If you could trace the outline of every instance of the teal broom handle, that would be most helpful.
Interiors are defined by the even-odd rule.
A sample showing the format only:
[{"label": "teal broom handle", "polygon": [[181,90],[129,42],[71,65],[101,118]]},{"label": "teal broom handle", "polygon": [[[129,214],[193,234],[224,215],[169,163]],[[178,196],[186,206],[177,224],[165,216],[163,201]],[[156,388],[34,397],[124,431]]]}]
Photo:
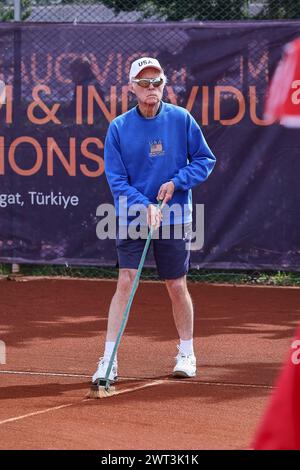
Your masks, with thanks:
[{"label": "teal broom handle", "polygon": [[[105,379],[106,383],[105,388],[108,389],[109,387],[109,377],[113,364],[120,342],[126,326],[130,310],[139,281],[144,264],[145,260],[152,237],[154,230],[151,228],[148,235],[146,243],[144,247],[141,259],[139,263],[138,269],[134,280],[132,288],[126,307],[124,311],[122,320],[121,324],[112,353],[106,373]],[[156,207],[160,207],[163,201],[160,201]]]}]

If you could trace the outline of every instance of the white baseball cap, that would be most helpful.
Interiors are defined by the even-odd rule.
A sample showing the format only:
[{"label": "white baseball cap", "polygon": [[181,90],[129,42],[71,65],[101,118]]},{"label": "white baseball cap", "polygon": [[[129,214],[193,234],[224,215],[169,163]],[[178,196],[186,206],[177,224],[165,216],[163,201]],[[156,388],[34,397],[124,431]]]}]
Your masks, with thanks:
[{"label": "white baseball cap", "polygon": [[143,70],[149,67],[154,68],[162,72],[163,72],[163,70],[158,60],[154,58],[147,57],[143,57],[134,61],[131,65],[131,66],[129,74],[129,80],[132,81],[130,80],[134,78]]}]

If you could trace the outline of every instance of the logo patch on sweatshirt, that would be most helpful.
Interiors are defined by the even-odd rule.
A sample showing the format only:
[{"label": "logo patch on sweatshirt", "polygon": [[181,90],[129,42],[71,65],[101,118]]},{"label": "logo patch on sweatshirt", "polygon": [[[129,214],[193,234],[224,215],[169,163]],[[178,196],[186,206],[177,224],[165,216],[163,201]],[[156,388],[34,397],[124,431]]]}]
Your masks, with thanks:
[{"label": "logo patch on sweatshirt", "polygon": [[150,157],[154,157],[164,155],[165,151],[164,153],[163,142],[160,140],[149,141],[150,149],[150,154],[149,152]]}]

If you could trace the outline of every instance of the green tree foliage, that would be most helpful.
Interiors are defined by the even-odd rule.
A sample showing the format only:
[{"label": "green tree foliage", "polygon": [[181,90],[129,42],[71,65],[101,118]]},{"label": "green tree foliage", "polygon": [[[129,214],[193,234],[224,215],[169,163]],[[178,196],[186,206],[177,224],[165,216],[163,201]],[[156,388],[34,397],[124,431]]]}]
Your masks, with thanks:
[{"label": "green tree foliage", "polygon": [[162,18],[171,21],[177,21],[186,19],[197,20],[220,20],[245,19],[247,10],[248,1],[244,0],[189,0],[185,1],[181,0],[103,0],[103,3],[117,12],[138,10],[143,12],[145,17],[154,16]]},{"label": "green tree foliage", "polygon": [[10,5],[0,4],[0,21],[9,21],[13,19],[14,17],[14,11],[13,6]]},{"label": "green tree foliage", "polygon": [[[0,3],[0,22],[11,21],[14,19],[14,5],[13,1],[8,2],[6,1]],[[22,18],[23,20],[27,18],[30,14],[30,8],[32,4],[32,0],[22,0]]]},{"label": "green tree foliage", "polygon": [[265,5],[261,13],[257,17],[257,19],[300,19],[300,0],[268,0]]},{"label": "green tree foliage", "polygon": [[[256,4],[255,0],[212,0],[22,0],[22,18],[25,19],[29,16],[31,6],[36,5],[42,6],[62,4],[75,5],[103,4],[112,9],[117,13],[123,12],[140,11],[145,18],[153,17],[171,21],[191,20],[206,21],[242,20],[250,18],[249,11],[249,4]],[[263,5],[261,12],[252,19],[300,19],[300,0],[260,0],[258,3]],[[0,21],[8,21],[13,20],[14,16],[13,0],[0,0]]]}]

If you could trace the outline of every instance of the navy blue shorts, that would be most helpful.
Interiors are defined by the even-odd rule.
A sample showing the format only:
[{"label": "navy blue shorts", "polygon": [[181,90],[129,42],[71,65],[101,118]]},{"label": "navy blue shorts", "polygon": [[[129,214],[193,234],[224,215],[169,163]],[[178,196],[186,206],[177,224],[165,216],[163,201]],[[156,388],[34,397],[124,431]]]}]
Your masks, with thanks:
[{"label": "navy blue shorts", "polygon": [[[171,225],[167,227],[161,227],[156,232],[151,242],[153,245],[153,251],[158,273],[160,279],[176,279],[182,277],[187,274],[190,264],[190,246],[192,230],[192,223],[181,225]],[[119,268],[137,269],[139,264],[146,241],[145,237],[136,239],[126,238],[120,238],[118,230],[116,241]]]}]

